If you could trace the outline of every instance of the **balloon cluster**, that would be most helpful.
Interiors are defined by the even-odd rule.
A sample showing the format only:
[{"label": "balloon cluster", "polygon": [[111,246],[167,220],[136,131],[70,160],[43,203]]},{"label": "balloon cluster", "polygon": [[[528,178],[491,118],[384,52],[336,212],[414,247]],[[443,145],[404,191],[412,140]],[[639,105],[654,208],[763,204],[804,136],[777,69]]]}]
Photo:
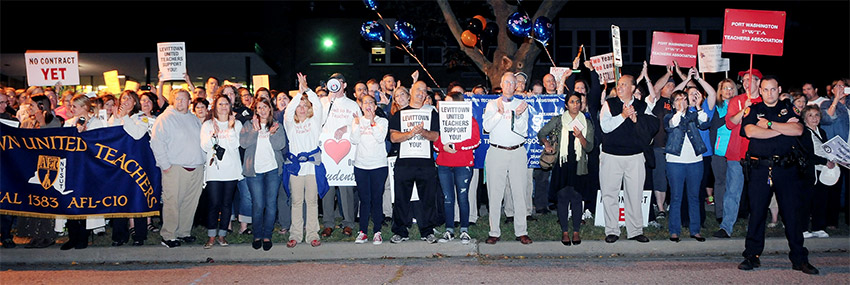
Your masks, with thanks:
[{"label": "balloon cluster", "polygon": [[489,46],[489,43],[495,40],[498,34],[498,26],[494,23],[488,23],[486,19],[480,15],[476,15],[467,22],[465,31],[461,35],[461,39],[463,44],[468,47],[475,47],[478,43],[483,47]]},{"label": "balloon cluster", "polygon": [[535,19],[533,23],[528,15],[524,13],[516,12],[508,16],[507,25],[508,31],[515,36],[522,38],[532,38],[540,42],[543,46],[547,46],[548,42],[551,38],[553,33],[553,26],[550,19],[542,16]]}]

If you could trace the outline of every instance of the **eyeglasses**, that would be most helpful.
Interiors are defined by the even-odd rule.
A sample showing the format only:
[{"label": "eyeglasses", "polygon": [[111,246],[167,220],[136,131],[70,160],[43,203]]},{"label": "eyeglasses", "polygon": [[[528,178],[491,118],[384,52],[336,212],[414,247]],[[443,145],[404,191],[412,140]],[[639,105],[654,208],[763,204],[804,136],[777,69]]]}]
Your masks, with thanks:
[{"label": "eyeglasses", "polygon": [[733,90],[736,88],[730,87],[725,87],[721,89],[725,90]]},{"label": "eyeglasses", "polygon": [[0,101],[0,104],[7,104],[10,102],[6,101]]}]

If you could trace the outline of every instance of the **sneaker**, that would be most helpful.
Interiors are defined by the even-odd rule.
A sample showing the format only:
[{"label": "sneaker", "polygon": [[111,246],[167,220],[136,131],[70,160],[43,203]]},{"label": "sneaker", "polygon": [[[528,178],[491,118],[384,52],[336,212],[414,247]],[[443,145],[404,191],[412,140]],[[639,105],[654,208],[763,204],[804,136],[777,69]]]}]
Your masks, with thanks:
[{"label": "sneaker", "polygon": [[656,221],[649,221],[647,225],[652,227],[659,228],[663,226]]},{"label": "sneaker", "polygon": [[102,236],[106,234],[106,231],[105,227],[99,227],[92,230],[92,233],[98,236]]},{"label": "sneaker", "polygon": [[448,231],[446,231],[438,241],[440,243],[446,243],[453,240],[455,238],[452,232]]},{"label": "sneaker", "polygon": [[162,245],[168,248],[172,248],[181,246],[181,242],[178,240],[164,240],[164,238],[161,242]]},{"label": "sneaker", "polygon": [[433,234],[428,234],[425,239],[426,242],[429,243],[434,244],[432,243],[437,243],[437,239],[435,235],[432,233]]},{"label": "sneaker", "polygon": [[667,215],[666,211],[659,211],[656,216],[656,219],[664,219],[668,216]]},{"label": "sneaker", "polygon": [[376,232],[373,237],[373,245],[378,245],[382,244],[382,237],[381,232]]},{"label": "sneaker", "polygon": [[396,234],[392,236],[390,242],[393,243],[400,243],[409,240],[409,237],[402,237],[399,235]]},{"label": "sneaker", "polygon": [[717,238],[730,238],[730,236],[724,229],[720,229],[714,233],[713,236]]},{"label": "sneaker", "polygon": [[804,233],[803,231],[803,235],[804,239],[808,239],[814,237],[815,237],[813,233],[809,231],[805,231]]},{"label": "sneaker", "polygon": [[776,222],[771,222],[767,224],[767,227],[770,228],[774,228],[778,225],[777,224]]},{"label": "sneaker", "polygon": [[471,240],[471,239],[467,232],[462,232],[460,236],[461,243],[464,244],[469,244]]},{"label": "sneaker", "polygon": [[821,230],[819,231],[811,232],[811,233],[814,237],[823,238],[828,238],[829,236],[830,235],[823,230]]},{"label": "sneaker", "polygon": [[362,244],[367,242],[368,240],[368,236],[364,233],[361,231],[360,231],[357,236],[355,240],[355,244]]}]

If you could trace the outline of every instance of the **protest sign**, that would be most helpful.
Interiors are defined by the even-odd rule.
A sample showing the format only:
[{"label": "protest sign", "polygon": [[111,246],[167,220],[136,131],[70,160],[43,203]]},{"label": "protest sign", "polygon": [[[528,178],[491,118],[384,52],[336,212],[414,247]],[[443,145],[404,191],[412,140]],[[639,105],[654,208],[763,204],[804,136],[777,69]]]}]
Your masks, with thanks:
[{"label": "protest sign", "polygon": [[258,89],[263,87],[267,89],[270,89],[269,80],[269,75],[254,75],[252,76],[253,88],[253,94],[257,94],[256,93]]},{"label": "protest sign", "polygon": [[611,28],[612,38],[613,58],[614,66],[618,67],[622,67],[623,65],[622,50],[621,46],[620,29],[617,25],[612,25]]},{"label": "protest sign", "polygon": [[[650,199],[652,196],[652,190],[642,190],[641,204],[642,224],[644,227],[648,226]],[[601,190],[598,190],[596,200],[596,210],[594,216],[594,225],[604,227],[605,225],[605,221],[604,206],[602,202],[602,198]],[[625,226],[624,192],[620,189],[618,199],[618,226]]]},{"label": "protest sign", "polygon": [[53,86],[58,82],[67,86],[80,84],[79,73],[79,59],[77,51],[26,51],[25,56],[25,60],[28,86]]},{"label": "protest sign", "polygon": [[724,28],[722,46],[722,51],[736,53],[782,56],[783,52],[785,23],[786,13],[783,11],[770,11],[727,9],[725,11]]},{"label": "protest sign", "polygon": [[340,140],[336,140],[333,133],[321,132],[319,139],[321,143],[322,157],[322,162],[325,167],[329,186],[356,186],[353,167],[356,148],[350,141],[350,132],[345,133]]},{"label": "protest sign", "polygon": [[[538,131],[553,117],[563,113],[564,109],[564,95],[554,94],[543,94],[527,98],[520,96],[515,96],[514,99],[523,100],[528,104],[527,112],[529,112],[528,120],[528,127],[525,145],[527,152],[527,159],[526,163],[528,168],[540,168],[539,163],[539,159],[540,155],[543,151],[543,147],[539,142],[537,135]],[[472,107],[473,117],[479,122],[483,122],[483,116],[487,103],[492,100],[498,99],[501,95],[465,95],[465,102],[472,102]],[[474,167],[480,169],[484,167],[484,163],[489,146],[489,133],[484,133],[483,124],[479,124],[479,132],[481,135],[481,144],[474,151]]]},{"label": "protest sign", "polygon": [[614,68],[613,53],[607,53],[605,54],[599,55],[591,57],[591,63],[595,71],[599,74],[600,78],[600,84],[606,83],[613,83],[616,79],[614,72]]},{"label": "protest sign", "polygon": [[699,71],[704,73],[723,72],[729,70],[729,58],[721,58],[722,52],[722,45],[718,44],[712,45],[698,45],[698,57]]},{"label": "protest sign", "polygon": [[125,82],[125,86],[124,90],[130,90],[136,92],[139,90],[139,86],[140,86],[138,82],[128,80],[126,81]]},{"label": "protest sign", "polygon": [[[430,141],[418,134],[405,141],[400,143],[399,158],[431,158],[431,146]],[[424,130],[430,130],[431,114],[431,109],[425,110],[421,109],[415,110],[405,110],[401,111],[401,132],[407,132],[421,124]]]},{"label": "protest sign", "polygon": [[159,215],[161,189],[161,172],[156,166],[147,135],[138,140],[133,139],[120,126],[103,128],[80,133],[74,128],[20,129],[0,124],[0,173],[0,214],[32,217],[82,219],[93,216],[112,218],[141,217]]},{"label": "protest sign", "polygon": [[560,80],[565,73],[566,73],[569,68],[563,67],[550,67],[550,69],[549,73],[553,75],[556,80]]},{"label": "protest sign", "polygon": [[692,67],[696,65],[698,44],[700,35],[663,32],[653,31],[652,46],[650,64],[663,66],[672,65],[675,60],[680,67]]},{"label": "protest sign", "polygon": [[[397,158],[396,156],[388,157],[388,181],[390,188],[390,201],[394,201],[395,197],[394,169]],[[410,201],[419,201],[418,191],[415,182],[413,185],[412,193]]]},{"label": "protest sign", "polygon": [[835,136],[822,145],[823,150],[827,154],[827,158],[831,161],[834,161],[839,164],[845,167],[850,166],[850,147],[840,136]]},{"label": "protest sign", "polygon": [[443,144],[454,143],[460,142],[472,138],[472,102],[462,101],[463,102],[440,101],[438,104],[440,124],[440,139]]},{"label": "protest sign", "polygon": [[116,95],[120,93],[121,93],[120,84],[120,82],[118,76],[118,71],[116,70],[112,70],[103,73],[105,82],[106,83],[108,92],[109,92]]},{"label": "protest sign", "polygon": [[161,73],[162,79],[167,81],[172,80],[183,80],[186,72],[186,57],[185,42],[165,42],[161,43],[157,43],[157,53],[159,69]]}]

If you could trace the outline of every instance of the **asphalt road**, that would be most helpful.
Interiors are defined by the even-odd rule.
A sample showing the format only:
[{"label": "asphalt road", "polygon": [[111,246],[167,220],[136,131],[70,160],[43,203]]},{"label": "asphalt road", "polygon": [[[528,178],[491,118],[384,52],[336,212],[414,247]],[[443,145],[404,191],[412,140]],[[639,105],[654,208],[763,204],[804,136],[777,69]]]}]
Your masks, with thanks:
[{"label": "asphalt road", "polygon": [[820,276],[811,276],[793,270],[786,256],[775,254],[762,256],[762,267],[750,272],[740,271],[736,267],[741,258],[730,256],[636,257],[611,256],[592,258],[568,258],[464,257],[442,258],[378,259],[324,262],[251,263],[147,263],[32,266],[34,265],[5,266],[0,275],[0,281],[4,284],[77,284],[125,284],[132,283],[221,284],[225,283],[266,284],[374,284],[397,283],[401,284],[446,283],[477,283],[481,284],[502,283],[553,284],[628,283],[632,284],[665,283],[688,284],[692,283],[709,284],[727,283],[740,284],[847,284],[850,279],[850,255],[846,252],[813,254],[810,261],[822,271]]}]

